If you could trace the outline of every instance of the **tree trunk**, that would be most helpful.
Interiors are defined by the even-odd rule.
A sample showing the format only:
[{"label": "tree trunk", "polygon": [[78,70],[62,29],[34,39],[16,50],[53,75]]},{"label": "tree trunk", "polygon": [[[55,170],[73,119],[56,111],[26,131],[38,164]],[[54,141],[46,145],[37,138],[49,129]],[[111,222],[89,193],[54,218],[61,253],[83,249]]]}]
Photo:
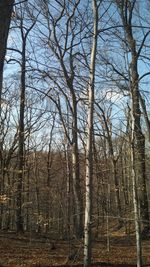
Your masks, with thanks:
[{"label": "tree trunk", "polygon": [[133,192],[133,196],[134,214],[135,222],[136,240],[137,258],[137,267],[142,267],[142,254],[141,237],[140,220],[139,211],[139,207],[137,189],[137,180],[135,162],[136,164],[135,151],[136,151],[135,146],[135,137],[136,139],[135,132],[135,122],[133,110],[133,104],[132,107],[132,125],[131,142],[131,170],[132,178]]},{"label": "tree trunk", "polygon": [[26,90],[26,44],[28,35],[34,26],[36,22],[36,20],[32,23],[30,27],[24,32],[25,28],[23,24],[24,18],[21,14],[20,20],[20,24],[19,27],[21,32],[22,44],[22,48],[21,53],[19,52],[21,55],[21,72],[20,93],[20,109],[19,116],[20,114],[19,121],[19,138],[18,143],[19,141],[18,148],[18,171],[17,192],[17,196],[16,200],[17,206],[16,217],[16,221],[17,231],[23,231],[23,226],[22,205],[22,195],[23,187],[24,167],[24,150],[25,130],[24,122],[25,110]]},{"label": "tree trunk", "polygon": [[131,72],[131,81],[130,85],[132,102],[133,108],[133,116],[135,121],[135,125],[134,129],[135,133],[135,145],[137,165],[136,171],[138,178],[139,190],[139,194],[141,217],[142,218],[144,227],[147,227],[149,224],[148,200],[147,194],[146,183],[146,176],[145,155],[145,138],[142,132],[140,119],[141,117],[141,113],[139,103],[139,95],[138,78],[137,59],[138,61],[137,55],[135,51],[135,41],[132,40],[133,45],[132,49],[132,53]]},{"label": "tree trunk", "polygon": [[86,200],[85,207],[85,221],[84,228],[85,226],[84,233],[84,267],[90,267],[91,265],[92,243],[91,245],[92,239],[91,234],[92,212],[92,191],[93,169],[93,123],[94,101],[94,94],[95,72],[96,59],[97,45],[97,41],[98,35],[97,37],[98,25],[98,10],[97,1],[93,0],[93,25],[94,29],[93,36],[93,42],[91,54],[90,75],[88,93],[88,108],[87,129],[87,133],[86,154],[86,187],[85,198],[86,196],[85,202]]},{"label": "tree trunk", "polygon": [[24,171],[24,122],[25,102],[25,86],[26,88],[25,81],[26,61],[26,40],[22,37],[23,38],[22,51],[22,58],[21,75],[20,102],[20,109],[19,128],[19,135],[18,162],[18,172],[17,191],[17,197],[16,202],[17,202],[16,221],[16,225],[18,233],[23,231],[23,225],[22,206],[22,191]]},{"label": "tree trunk", "polygon": [[117,212],[119,225],[118,228],[121,228],[123,224],[123,222],[121,218],[122,217],[121,214],[122,213],[121,210],[121,203],[119,191],[119,183],[117,175],[117,162],[113,157],[112,160],[112,164],[113,178],[115,186],[115,194],[116,202]]},{"label": "tree trunk", "polygon": [[2,89],[3,77],[3,73],[4,61],[6,53],[6,49],[8,36],[9,28],[11,20],[11,15],[13,8],[14,0],[1,0],[0,3],[0,38],[1,42],[0,43],[0,102],[1,100]]},{"label": "tree trunk", "polygon": [[73,187],[75,206],[75,214],[74,218],[75,226],[75,233],[77,238],[79,238],[83,236],[83,201],[81,193],[80,176],[79,156],[78,147],[77,125],[77,102],[75,96],[71,96],[73,97],[73,116],[72,121],[73,119],[72,128],[72,171]]},{"label": "tree trunk", "polygon": [[[1,0],[0,3],[0,169],[2,170],[3,168],[3,141],[1,141],[3,138],[2,139],[3,129],[3,124],[1,114],[2,95],[3,81],[3,77],[4,61],[6,53],[7,42],[10,24],[11,19],[11,15],[13,8],[14,0]],[[3,193],[3,189],[5,188],[2,188],[4,179],[3,174],[3,170],[1,173],[1,187],[0,189],[2,195]],[[0,212],[1,218],[2,218],[3,210],[3,205],[1,205],[1,209]],[[2,219],[1,219],[0,222],[0,229],[1,227]]]}]

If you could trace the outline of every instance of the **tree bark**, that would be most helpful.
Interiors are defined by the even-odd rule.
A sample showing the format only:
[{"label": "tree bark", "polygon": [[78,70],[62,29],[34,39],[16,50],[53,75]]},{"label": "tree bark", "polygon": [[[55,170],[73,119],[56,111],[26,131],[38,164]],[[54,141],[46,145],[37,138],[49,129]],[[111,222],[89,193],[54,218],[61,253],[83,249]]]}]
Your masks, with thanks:
[{"label": "tree bark", "polygon": [[137,179],[135,161],[136,163],[135,150],[135,137],[136,139],[135,132],[135,121],[133,109],[134,110],[133,105],[132,104],[131,114],[132,118],[132,124],[131,141],[131,170],[132,178],[133,196],[134,214],[135,222],[136,240],[137,259],[137,267],[142,267],[142,253],[141,236],[141,229],[139,211],[139,203],[137,191]]},{"label": "tree bark", "polygon": [[138,74],[137,63],[138,57],[137,57],[135,40],[130,36],[129,41],[130,39],[130,43],[132,54],[132,59],[130,72],[131,74],[130,88],[131,92],[131,99],[133,107],[133,115],[135,122],[134,128],[135,134],[135,148],[137,157],[137,170],[136,170],[138,178],[139,189],[140,209],[141,214],[141,218],[143,221],[143,225],[146,226],[149,224],[148,200],[147,194],[146,181],[146,176],[145,155],[145,138],[141,128],[141,114],[139,102],[140,101],[139,96],[139,92],[138,79],[139,75]]},{"label": "tree bark", "polygon": [[[0,169],[2,170],[3,168],[3,142],[2,140],[3,124],[1,116],[2,95],[3,85],[3,77],[4,63],[6,52],[7,42],[9,30],[11,19],[11,15],[13,8],[14,0],[1,0],[0,3]],[[3,175],[3,171],[2,171],[1,176],[1,186],[0,190],[2,194],[3,189],[2,187],[4,179]],[[1,212],[1,219],[2,217],[3,209],[3,205],[1,208],[0,214]],[[2,221],[3,220],[0,220],[0,225]]]},{"label": "tree bark", "polygon": [[93,26],[94,30],[93,35],[93,41],[91,55],[90,72],[88,94],[88,108],[87,129],[87,133],[86,154],[86,193],[85,191],[86,198],[85,209],[84,240],[84,267],[90,267],[91,265],[92,243],[91,231],[92,215],[92,191],[93,169],[93,123],[94,101],[94,92],[95,76],[96,54],[97,50],[98,28],[98,7],[97,2],[98,1],[94,0],[92,1],[93,5]]},{"label": "tree bark", "polygon": [[22,205],[22,195],[23,187],[24,167],[25,160],[24,157],[24,151],[25,131],[24,118],[25,114],[25,110],[26,90],[26,60],[27,62],[26,55],[26,47],[27,39],[28,35],[34,26],[36,22],[36,20],[34,20],[29,28],[24,32],[25,26],[24,28],[23,21],[24,23],[24,18],[23,16],[19,18],[20,22],[19,29],[20,27],[22,43],[22,48],[21,52],[19,52],[21,55],[21,67],[20,88],[20,100],[19,121],[19,126],[18,155],[18,173],[17,190],[17,194],[16,203],[17,207],[16,212],[16,223],[17,231],[22,232],[23,230],[23,224]]},{"label": "tree bark", "polygon": [[24,168],[24,122],[25,102],[25,87],[26,89],[25,81],[26,61],[26,41],[24,37],[22,35],[22,42],[23,40],[22,49],[22,56],[21,75],[21,79],[20,98],[20,109],[19,128],[19,136],[18,155],[18,161],[19,159],[18,166],[18,172],[17,191],[17,197],[16,201],[17,203],[16,222],[17,230],[18,232],[22,232],[23,230],[23,226],[22,207],[22,188],[23,184]]},{"label": "tree bark", "polygon": [[2,89],[3,79],[3,75],[4,61],[6,53],[6,50],[8,35],[11,19],[11,16],[13,8],[14,0],[1,0],[0,3],[0,39],[1,40],[0,45],[0,102],[1,100]]},{"label": "tree bark", "polygon": [[73,109],[72,124],[72,171],[73,187],[75,206],[75,217],[74,215],[75,229],[76,237],[79,238],[83,236],[83,201],[81,193],[80,176],[79,156],[78,146],[77,125],[77,103],[75,95],[72,95],[73,101],[72,105]]}]

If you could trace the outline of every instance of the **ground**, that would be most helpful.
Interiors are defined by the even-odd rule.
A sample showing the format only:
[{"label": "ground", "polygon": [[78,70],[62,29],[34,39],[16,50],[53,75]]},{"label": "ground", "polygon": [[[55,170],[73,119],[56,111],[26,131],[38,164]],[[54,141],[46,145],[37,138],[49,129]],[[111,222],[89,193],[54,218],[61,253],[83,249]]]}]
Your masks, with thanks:
[{"label": "ground", "polygon": [[[62,266],[66,266],[79,265],[83,263],[83,240],[78,241],[74,239],[69,242],[61,240],[54,241],[50,240],[47,236],[39,236],[28,233],[29,234],[20,235],[13,232],[9,232],[0,231],[0,267],[31,267]],[[105,237],[99,237],[99,240],[93,242],[93,250],[92,254],[93,256],[92,260],[96,265],[100,265],[102,263],[113,264],[118,267],[120,263],[125,265],[123,266],[136,265],[136,254],[135,239],[134,235],[128,236],[117,231],[110,235],[110,240]],[[143,254],[143,261],[145,265],[150,266],[150,241],[147,237],[147,240],[142,240]],[[72,252],[76,252],[76,257],[71,257]]]}]

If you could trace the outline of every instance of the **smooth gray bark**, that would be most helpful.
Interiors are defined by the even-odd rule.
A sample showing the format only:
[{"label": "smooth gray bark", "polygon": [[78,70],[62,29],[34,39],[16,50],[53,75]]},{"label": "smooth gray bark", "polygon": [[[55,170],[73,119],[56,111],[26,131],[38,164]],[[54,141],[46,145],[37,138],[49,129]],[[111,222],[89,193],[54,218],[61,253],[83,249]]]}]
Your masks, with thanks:
[{"label": "smooth gray bark", "polygon": [[97,43],[98,35],[97,37],[98,29],[98,7],[97,2],[98,1],[94,0],[92,1],[93,5],[93,41],[91,53],[90,74],[88,93],[88,108],[87,129],[87,133],[86,154],[86,189],[85,196],[86,194],[85,213],[84,235],[84,267],[90,267],[91,265],[92,243],[91,228],[92,218],[92,191],[93,169],[93,124],[94,102],[94,93],[95,75],[96,57],[97,47]]},{"label": "smooth gray bark", "polygon": [[131,171],[132,177],[133,195],[134,215],[135,221],[136,241],[137,261],[137,267],[142,267],[142,252],[141,235],[141,231],[139,211],[139,204],[137,190],[137,182],[136,169],[135,162],[136,164],[135,149],[135,121],[133,111],[133,105],[131,110],[132,124],[131,141]]}]

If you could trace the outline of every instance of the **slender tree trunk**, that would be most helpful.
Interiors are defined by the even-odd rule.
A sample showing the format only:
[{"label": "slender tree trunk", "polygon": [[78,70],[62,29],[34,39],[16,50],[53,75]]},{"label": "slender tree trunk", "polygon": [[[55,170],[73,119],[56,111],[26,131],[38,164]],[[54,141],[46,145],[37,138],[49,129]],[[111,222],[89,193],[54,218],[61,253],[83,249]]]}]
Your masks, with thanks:
[{"label": "slender tree trunk", "polygon": [[49,147],[48,151],[47,160],[47,190],[48,188],[47,202],[46,219],[47,224],[46,227],[46,232],[49,231],[50,227],[50,222],[49,224],[50,219],[50,215],[51,201],[50,190],[51,184],[52,170],[51,172],[53,159],[52,143],[53,135],[53,131],[55,123],[55,116],[53,119],[53,123],[51,129],[49,138],[49,142],[48,147]]},{"label": "slender tree trunk", "polygon": [[[25,202],[26,200],[28,204],[30,201],[30,172],[31,172],[30,168],[30,164],[29,164],[25,167],[29,168],[27,170],[26,185],[26,192],[25,196],[26,194],[26,198]],[[26,211],[26,215],[25,230],[28,231],[30,230],[29,224],[30,226],[30,217],[29,215],[30,207],[27,206]],[[27,154],[28,152],[27,160],[29,161],[30,154],[29,153],[29,139],[28,142],[28,150]]]},{"label": "slender tree trunk", "polygon": [[136,162],[135,151],[136,151],[135,146],[135,120],[133,112],[133,107],[132,109],[132,129],[131,146],[131,172],[132,176],[133,194],[133,198],[134,212],[135,222],[136,240],[137,258],[137,267],[142,267],[142,252],[141,239],[140,218],[139,213],[140,215],[139,208],[137,189],[137,180],[135,162]]},{"label": "slender tree trunk", "polygon": [[23,40],[22,49],[22,58],[21,75],[20,102],[20,109],[19,128],[19,139],[18,158],[18,172],[17,191],[17,197],[16,202],[17,202],[16,221],[17,231],[20,232],[24,231],[23,230],[23,225],[22,206],[22,191],[23,187],[24,167],[24,126],[24,122],[25,102],[25,86],[26,88],[25,81],[26,61],[26,42],[22,35]]},{"label": "slender tree trunk", "polygon": [[126,156],[127,158],[126,151],[126,145],[124,145],[122,150],[121,159],[121,163],[122,167],[121,165],[122,173],[122,179],[123,193],[124,197],[125,207],[129,205],[129,192],[128,181],[127,166],[127,160]]},{"label": "slender tree trunk", "polygon": [[20,114],[19,121],[19,134],[18,155],[18,171],[17,192],[17,196],[16,200],[17,206],[16,217],[16,221],[17,231],[23,231],[23,225],[22,206],[22,195],[23,187],[24,167],[24,148],[25,132],[24,120],[25,110],[26,90],[26,44],[28,35],[34,26],[36,22],[36,20],[32,23],[30,27],[24,32],[25,26],[24,28],[23,22],[24,18],[22,16],[20,19],[20,27],[22,42],[21,60],[21,74],[20,95],[20,109],[19,116]]},{"label": "slender tree trunk", "polygon": [[[66,206],[67,222],[67,233],[66,235],[68,240],[70,240],[71,230],[70,232],[71,228],[71,219],[72,215],[71,210],[71,170],[70,166],[71,168],[70,155],[70,146],[68,143],[65,148],[65,152],[66,168],[66,179],[67,177],[66,186],[67,184],[66,189],[67,197],[66,202]],[[69,252],[70,254],[70,251]]]},{"label": "slender tree trunk", "polygon": [[93,169],[93,123],[94,101],[94,93],[95,73],[96,59],[97,45],[97,41],[98,35],[97,37],[98,25],[98,11],[97,0],[92,0],[93,6],[93,17],[94,23],[93,21],[94,26],[92,51],[91,52],[90,76],[88,92],[89,93],[88,98],[88,108],[87,129],[87,133],[86,154],[86,193],[85,197],[86,197],[85,209],[84,240],[84,267],[91,267],[92,241],[91,231],[92,215],[92,191]]},{"label": "slender tree trunk", "polygon": [[119,191],[119,183],[117,175],[117,162],[114,158],[110,161],[112,161],[112,168],[113,174],[113,178],[115,185],[115,194],[116,202],[117,212],[119,224],[119,228],[122,227],[123,223],[122,219],[121,218],[122,211],[121,210],[121,203]]},{"label": "slender tree trunk", "polygon": [[[26,161],[25,165],[27,169],[26,176],[25,184],[26,190],[25,197],[28,204],[30,201],[30,175],[31,171],[30,158],[30,142],[31,126],[31,121],[32,111],[31,113],[29,108],[27,111],[29,115],[29,120],[27,124],[28,129],[29,129],[28,133],[27,146],[26,151],[27,149],[26,156]],[[26,213],[25,230],[28,231],[30,230],[30,208],[27,204]]]},{"label": "slender tree trunk", "polygon": [[79,238],[83,236],[83,201],[81,193],[80,174],[79,157],[78,144],[77,125],[77,102],[75,96],[71,96],[73,97],[73,114],[72,133],[72,170],[73,188],[74,195],[75,209],[75,214],[74,218],[75,224],[75,229],[76,237]]},{"label": "slender tree trunk", "polygon": [[35,187],[36,202],[35,206],[36,204],[36,212],[37,216],[36,223],[36,232],[38,232],[39,233],[41,229],[40,228],[39,220],[40,216],[40,201],[39,186],[40,188],[38,179],[39,175],[38,164],[38,159],[37,152],[35,149],[34,154],[34,171]]}]

